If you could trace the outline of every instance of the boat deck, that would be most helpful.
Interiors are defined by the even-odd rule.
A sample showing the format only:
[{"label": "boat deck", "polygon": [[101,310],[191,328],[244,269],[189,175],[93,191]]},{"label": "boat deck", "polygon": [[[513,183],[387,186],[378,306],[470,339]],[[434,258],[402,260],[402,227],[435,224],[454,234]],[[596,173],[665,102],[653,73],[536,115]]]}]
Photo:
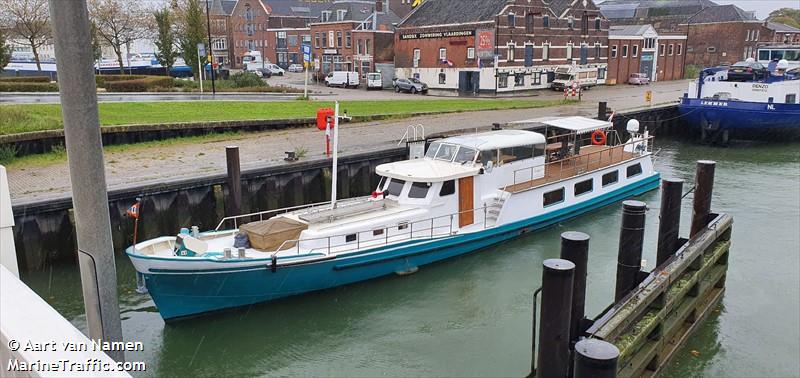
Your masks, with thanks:
[{"label": "boat deck", "polygon": [[612,147],[606,146],[592,146],[582,146],[578,155],[545,164],[545,173],[543,177],[510,185],[504,188],[505,191],[512,193],[523,191],[592,171],[610,166],[640,156],[638,153],[628,152],[624,151],[625,145],[621,145]]}]

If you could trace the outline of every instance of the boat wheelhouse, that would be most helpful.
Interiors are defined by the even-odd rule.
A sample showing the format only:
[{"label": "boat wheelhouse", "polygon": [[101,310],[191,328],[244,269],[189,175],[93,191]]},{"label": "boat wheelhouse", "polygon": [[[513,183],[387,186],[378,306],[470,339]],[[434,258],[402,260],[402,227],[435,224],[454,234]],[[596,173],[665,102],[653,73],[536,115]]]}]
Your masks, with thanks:
[{"label": "boat wheelhouse", "polygon": [[126,250],[162,316],[169,319],[265,301],[365,280],[393,273],[404,274],[416,271],[420,266],[477,250],[556,223],[657,187],[659,175],[653,168],[651,159],[652,137],[634,132],[628,142],[622,143],[608,122],[576,117],[542,121],[548,130],[545,134],[512,129],[462,135],[432,141],[423,157],[380,165],[375,170],[381,181],[371,196],[224,218],[216,230],[205,232],[185,229],[177,236],[166,236],[138,243]]}]

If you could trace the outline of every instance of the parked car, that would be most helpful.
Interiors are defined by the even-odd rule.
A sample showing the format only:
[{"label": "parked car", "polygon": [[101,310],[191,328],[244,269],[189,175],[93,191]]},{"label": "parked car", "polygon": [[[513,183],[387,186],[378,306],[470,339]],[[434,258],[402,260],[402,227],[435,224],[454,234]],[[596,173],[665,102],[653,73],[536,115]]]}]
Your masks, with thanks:
[{"label": "parked car", "polygon": [[275,64],[270,63],[266,63],[264,68],[270,71],[272,75],[283,76],[285,72],[285,70],[279,66]]},{"label": "parked car", "polygon": [[359,73],[354,71],[333,71],[328,74],[325,78],[325,82],[327,86],[339,86],[343,88],[351,87],[356,88],[360,85]]},{"label": "parked car", "polygon": [[272,75],[272,71],[266,68],[257,68],[249,71],[247,72],[252,72],[256,74],[258,76],[262,78],[270,78]]},{"label": "parked car", "polygon": [[290,72],[294,72],[299,73],[304,72],[304,70],[303,65],[299,64],[292,64],[288,67],[288,71]]},{"label": "parked car", "polygon": [[421,93],[427,93],[428,89],[428,85],[415,78],[402,78],[394,80],[393,85],[395,92],[403,91],[408,92],[412,94]]},{"label": "parked car", "polygon": [[635,85],[649,85],[650,83],[650,79],[646,74],[642,73],[633,73],[629,75],[628,84]]},{"label": "parked car", "polygon": [[374,89],[382,89],[383,87],[382,78],[382,74],[378,72],[379,73],[368,73],[367,76],[367,90]]},{"label": "parked car", "polygon": [[765,66],[756,61],[740,61],[730,66],[727,77],[728,81],[755,81],[765,79],[769,76],[769,72]]}]

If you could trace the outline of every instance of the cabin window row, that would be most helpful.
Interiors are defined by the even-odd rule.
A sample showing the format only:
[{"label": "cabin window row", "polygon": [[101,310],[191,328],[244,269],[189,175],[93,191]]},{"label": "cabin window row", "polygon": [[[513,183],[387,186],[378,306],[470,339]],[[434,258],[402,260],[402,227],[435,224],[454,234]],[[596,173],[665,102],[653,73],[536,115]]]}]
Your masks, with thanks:
[{"label": "cabin window row", "polygon": [[[545,207],[557,204],[563,202],[565,197],[565,188],[563,187],[558,189],[543,193],[543,206]],[[580,196],[589,193],[593,191],[593,178],[574,183],[573,190],[574,196]],[[602,175],[601,178],[602,187],[604,187],[615,184],[619,181],[619,170],[615,170]],[[640,162],[626,167],[626,177],[628,178],[636,176],[642,173],[642,168]]]},{"label": "cabin window row", "polygon": [[480,162],[487,164],[490,160],[494,165],[509,163],[515,161],[537,157],[544,156],[545,144],[537,144],[535,145],[528,145],[511,147],[492,150],[481,151],[480,156]]},{"label": "cabin window row", "polygon": [[[428,182],[412,182],[409,189],[407,196],[414,199],[421,199],[426,198],[432,183]],[[404,180],[394,179],[390,179],[388,184],[379,183],[379,187],[389,195],[399,197],[406,183]],[[450,180],[443,182],[439,192],[439,196],[443,197],[451,195],[455,193],[455,180]]]}]

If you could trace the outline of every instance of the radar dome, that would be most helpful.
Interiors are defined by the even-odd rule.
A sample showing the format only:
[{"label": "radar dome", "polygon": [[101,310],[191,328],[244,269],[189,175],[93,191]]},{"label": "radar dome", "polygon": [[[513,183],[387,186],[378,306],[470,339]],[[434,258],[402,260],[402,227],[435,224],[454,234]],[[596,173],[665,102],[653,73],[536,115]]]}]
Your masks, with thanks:
[{"label": "radar dome", "polygon": [[639,131],[639,121],[635,119],[630,119],[627,123],[626,128],[628,132],[635,133]]}]

